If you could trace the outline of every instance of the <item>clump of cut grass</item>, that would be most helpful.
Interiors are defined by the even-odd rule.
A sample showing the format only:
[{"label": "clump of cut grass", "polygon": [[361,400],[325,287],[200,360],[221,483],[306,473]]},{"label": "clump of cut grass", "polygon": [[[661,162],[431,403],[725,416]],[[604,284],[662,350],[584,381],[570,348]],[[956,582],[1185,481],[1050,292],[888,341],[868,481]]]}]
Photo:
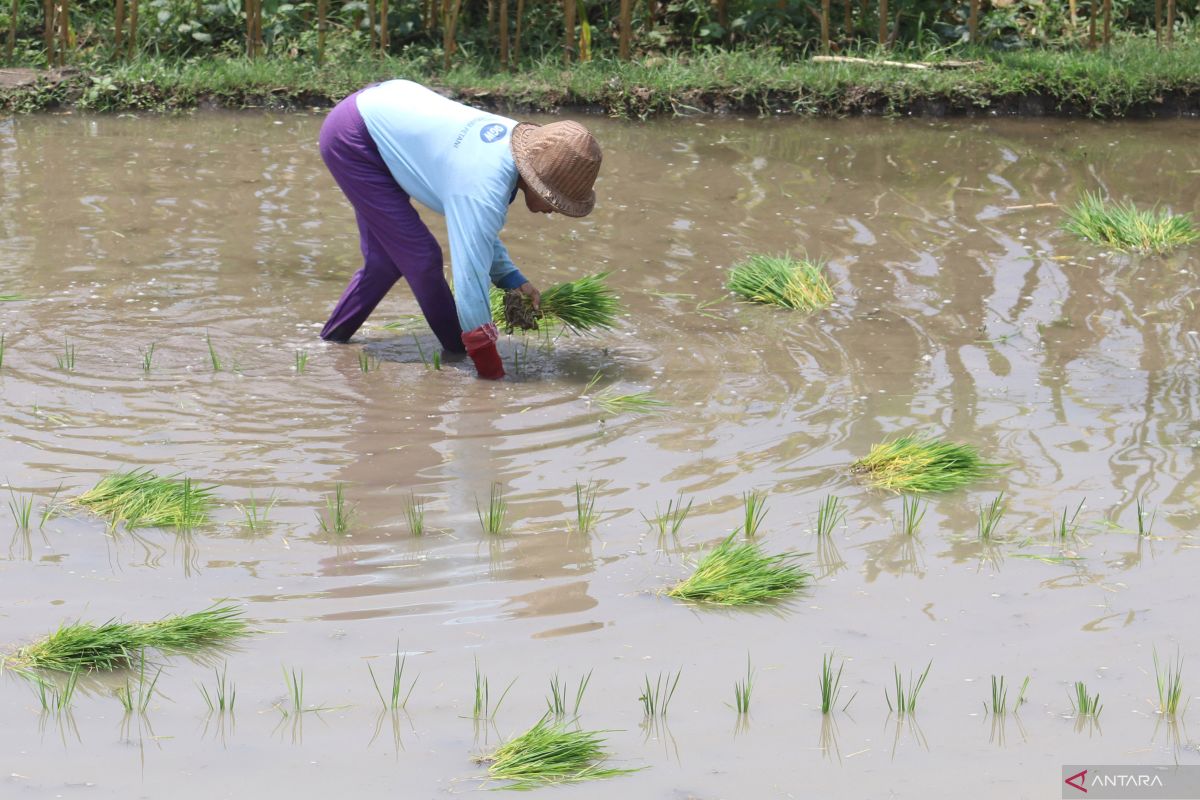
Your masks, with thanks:
[{"label": "clump of cut grass", "polygon": [[[556,672],[551,681],[551,693],[546,699],[549,714],[556,719],[561,719],[567,716],[568,698],[567,685],[560,681]],[[592,672],[591,670],[581,678],[574,694],[571,715],[573,719],[578,716],[580,706],[588,685],[592,676]]]},{"label": "clump of cut grass", "polygon": [[1004,499],[1004,492],[1002,492],[989,503],[978,508],[978,537],[980,541],[990,541],[994,538],[997,526],[1007,509]]},{"label": "clump of cut grass", "polygon": [[752,541],[736,542],[736,530],[703,558],[692,575],[669,589],[667,595],[686,601],[735,606],[762,604],[772,600],[788,597],[806,585],[812,575],[797,563],[800,554],[789,552],[773,555],[766,555],[757,543]]},{"label": "clump of cut grass", "polygon": [[231,714],[234,712],[237,693],[235,684],[228,680],[227,671],[227,664],[225,664],[220,671],[213,669],[215,682],[211,692],[204,684],[196,683],[199,689],[208,709],[209,713],[223,714],[227,712]]},{"label": "clump of cut grass", "polygon": [[669,706],[680,680],[682,670],[678,669],[673,678],[669,672],[659,674],[654,685],[649,681],[649,674],[645,676],[644,689],[637,699],[641,702],[645,718],[663,718],[667,715]]},{"label": "clump of cut grass", "polygon": [[734,707],[739,715],[744,715],[749,713],[754,681],[753,671],[749,655],[748,654],[746,675],[743,680],[735,681],[734,692]]},{"label": "clump of cut grass", "polygon": [[488,505],[486,511],[479,503],[478,497],[476,497],[477,515],[484,532],[493,536],[502,534],[505,530],[507,509],[507,503],[504,497],[504,491],[501,483],[495,482],[491,486]]},{"label": "clump of cut grass", "polygon": [[1179,706],[1183,695],[1182,676],[1183,657],[1177,653],[1174,663],[1160,664],[1156,649],[1153,653],[1158,699],[1158,713],[1167,716],[1175,716],[1179,711]]},{"label": "clump of cut grass", "polygon": [[580,485],[577,481],[575,485],[576,507],[576,530],[580,533],[585,535],[595,528],[598,520],[598,515],[595,508],[597,489],[590,480],[586,486]]},{"label": "clump of cut grass", "polygon": [[926,680],[932,665],[931,660],[925,669],[919,676],[915,677],[910,673],[908,681],[904,681],[899,670],[898,666],[894,667],[895,695],[894,702],[889,692],[885,688],[885,697],[889,710],[902,717],[915,713],[919,694]]},{"label": "clump of cut grass", "polygon": [[307,351],[299,350],[295,350],[295,371],[297,375],[302,375],[305,371],[308,363],[309,355]]},{"label": "clump of cut grass", "polygon": [[154,352],[156,347],[156,343],[152,343],[143,351],[142,364],[143,372],[147,375],[151,373]]},{"label": "clump of cut grass", "polygon": [[852,472],[864,474],[874,487],[900,492],[919,493],[950,491],[986,475],[998,465],[984,462],[974,446],[949,442],[930,437],[916,436],[903,436],[874,446],[867,456],[855,462],[851,467]]},{"label": "clump of cut grass", "polygon": [[1073,513],[1070,513],[1069,506],[1064,508],[1054,527],[1054,537],[1060,540],[1064,540],[1075,537],[1078,527],[1076,520],[1086,501],[1085,497],[1079,504]]},{"label": "clump of cut grass", "polygon": [[392,681],[389,694],[385,696],[369,663],[368,668],[374,687],[385,710],[396,711],[405,709],[420,675],[414,678],[407,691],[402,693],[403,678],[406,665],[406,655],[401,654],[398,642],[394,657]]},{"label": "clump of cut grass", "polygon": [[547,319],[559,322],[565,327],[579,335],[598,330],[608,330],[614,327],[621,307],[615,294],[607,284],[608,272],[603,272],[573,281],[552,285],[541,293],[539,309],[534,312],[531,300],[523,294],[507,302],[523,304],[524,308],[509,313],[504,292],[493,287],[490,296],[492,315],[498,321],[503,321],[507,331],[511,333],[514,328],[537,330],[539,319]]},{"label": "clump of cut grass", "polygon": [[269,514],[278,501],[274,493],[270,495],[266,504],[261,506],[251,491],[249,502],[245,504],[237,504],[238,509],[243,513],[245,526],[252,533],[258,533],[264,530],[269,523]]},{"label": "clump of cut grass", "polygon": [[[831,652],[823,656],[821,671],[819,675],[819,685],[822,714],[829,715],[837,704],[842,688],[841,681],[845,660],[841,661],[836,672],[832,668],[835,653]],[[844,712],[856,696],[857,692],[841,707]]]},{"label": "clump of cut grass", "polygon": [[919,497],[907,494],[902,496],[901,529],[904,535],[911,536],[915,535],[927,509],[927,503]]},{"label": "clump of cut grass", "polygon": [[490,691],[488,678],[482,674],[476,658],[475,665],[474,699],[473,706],[473,718],[477,720],[493,720],[508,693],[516,681],[515,677],[502,692],[494,708],[490,702]]},{"label": "clump of cut grass", "polygon": [[658,537],[660,541],[665,540],[668,535],[674,540],[678,542],[681,526],[691,511],[695,498],[689,498],[685,507],[683,503],[683,497],[682,493],[675,499],[668,502],[665,510],[660,510],[656,502],[655,516],[649,519],[643,514],[643,519],[658,531]]},{"label": "clump of cut grass", "polygon": [[1161,254],[1175,248],[1200,240],[1200,232],[1189,214],[1175,214],[1155,208],[1149,211],[1140,211],[1132,202],[1118,203],[1105,201],[1098,193],[1085,192],[1079,202],[1067,211],[1068,219],[1064,226],[1068,230],[1091,242],[1107,246],[1119,251],[1134,251]]},{"label": "clump of cut grass", "polygon": [[1070,697],[1071,702],[1074,713],[1080,717],[1098,718],[1102,707],[1099,693],[1090,696],[1085,683],[1081,681],[1076,681],[1073,687],[1074,693]]},{"label": "clump of cut grass", "polygon": [[513,781],[504,788],[519,790],[533,789],[541,786],[607,778],[636,771],[632,769],[611,768],[602,766],[607,757],[604,745],[603,731],[589,731],[570,728],[567,721],[555,721],[547,714],[526,732],[510,740],[481,761],[488,762],[488,774],[492,779]]},{"label": "clump of cut grass", "polygon": [[847,512],[846,507],[838,497],[833,495],[827,495],[818,508],[816,523],[816,534],[820,539],[830,536],[837,525],[845,520]]},{"label": "clump of cut grass", "polygon": [[424,523],[425,517],[425,510],[423,501],[418,498],[414,492],[410,492],[409,497],[405,506],[405,515],[410,532],[415,537],[419,537],[423,536],[425,529]]},{"label": "clump of cut grass", "polygon": [[326,511],[325,517],[318,514],[318,521],[323,532],[328,534],[341,535],[348,531],[354,514],[354,508],[346,499],[345,495],[344,482],[335,482],[335,490],[332,497],[327,496],[325,501]]},{"label": "clump of cut grass", "polygon": [[765,495],[753,491],[743,494],[743,523],[740,529],[747,538],[754,538],[767,512]]},{"label": "clump of cut grass", "polygon": [[808,312],[824,308],[833,302],[834,294],[824,273],[823,264],[806,260],[796,260],[786,255],[781,256],[753,255],[745,261],[734,266],[730,272],[727,286],[732,291],[748,300]]},{"label": "clump of cut grass", "polygon": [[93,488],[77,498],[74,502],[109,520],[112,526],[122,522],[130,529],[142,526],[189,529],[207,522],[212,501],[213,487],[200,487],[186,477],[179,479],[175,476],[159,477],[148,469],[108,474]]},{"label": "clump of cut grass", "polygon": [[76,347],[64,338],[64,345],[63,354],[56,356],[58,368],[67,371],[74,371],[76,359]]},{"label": "clump of cut grass", "polygon": [[149,623],[110,621],[99,625],[83,622],[64,624],[57,631],[17,651],[11,660],[23,667],[64,672],[79,670],[112,670],[129,666],[144,649],[152,648],[168,654],[196,652],[206,647],[224,644],[249,634],[250,630],[239,607],[220,605],[193,614],[169,616]]}]

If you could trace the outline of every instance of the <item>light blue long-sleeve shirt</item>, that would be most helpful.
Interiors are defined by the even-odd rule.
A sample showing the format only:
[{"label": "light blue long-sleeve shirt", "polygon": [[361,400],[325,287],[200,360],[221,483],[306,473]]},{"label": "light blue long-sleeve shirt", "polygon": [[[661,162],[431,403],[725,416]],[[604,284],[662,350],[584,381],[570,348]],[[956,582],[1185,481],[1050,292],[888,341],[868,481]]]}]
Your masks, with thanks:
[{"label": "light blue long-sleeve shirt", "polygon": [[510,137],[516,121],[459,104],[411,81],[393,80],[369,88],[358,94],[357,107],[372,138],[395,180],[413,199],[446,217],[458,319],[465,332],[491,321],[489,283],[505,289],[520,287],[525,281],[498,237],[517,187],[518,174],[510,149]]}]

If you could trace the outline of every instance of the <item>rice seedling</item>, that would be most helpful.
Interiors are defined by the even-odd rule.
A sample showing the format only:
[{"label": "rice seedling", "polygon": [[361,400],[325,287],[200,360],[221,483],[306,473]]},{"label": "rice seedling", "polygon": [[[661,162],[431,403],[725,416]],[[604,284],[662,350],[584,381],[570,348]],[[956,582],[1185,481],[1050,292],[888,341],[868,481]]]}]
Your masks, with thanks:
[{"label": "rice seedling", "polygon": [[834,294],[824,273],[824,265],[819,262],[794,259],[786,255],[782,256],[753,255],[749,259],[734,266],[730,272],[727,286],[732,291],[748,300],[808,312],[824,308],[833,302]]},{"label": "rice seedling", "polygon": [[789,552],[769,556],[753,541],[735,542],[736,531],[721,542],[702,559],[692,575],[669,589],[666,594],[681,600],[734,606],[760,604],[789,596],[806,585],[812,575],[797,563],[800,554]]},{"label": "rice seedling", "polygon": [[0,368],[4,367],[3,366],[5,353],[6,349],[5,340],[5,334],[0,332]]},{"label": "rice seedling", "polygon": [[214,667],[214,685],[211,692],[204,684],[196,683],[199,689],[210,714],[214,713],[221,714],[234,712],[236,699],[236,685],[229,681],[227,675],[227,663],[219,671]]},{"label": "rice seedling", "polygon": [[1107,202],[1097,193],[1086,192],[1077,204],[1067,211],[1068,218],[1065,229],[1091,242],[1107,246],[1119,251],[1134,251],[1160,254],[1200,239],[1200,232],[1189,214],[1174,214],[1157,208],[1142,212],[1131,202],[1119,203]]},{"label": "rice seedling", "polygon": [[14,302],[24,300],[24,296],[17,294],[0,294],[0,302]]},{"label": "rice seedling", "polygon": [[75,670],[113,670],[131,665],[138,654],[151,647],[167,654],[195,652],[205,647],[221,645],[249,634],[250,630],[239,608],[227,605],[219,605],[193,614],[169,616],[149,623],[128,623],[112,620],[98,625],[82,622],[63,624],[56,632],[18,650],[13,657],[14,662],[27,668],[69,672]]},{"label": "rice seedling", "polygon": [[492,753],[480,760],[488,763],[488,774],[492,779],[512,781],[504,787],[513,790],[527,790],[544,786],[607,778],[636,771],[632,769],[604,767],[607,756],[604,745],[603,731],[589,731],[569,728],[567,721],[555,721],[548,715],[541,718],[533,727],[502,745]]},{"label": "rice seedling", "polygon": [[998,524],[1006,511],[1006,505],[1003,491],[989,503],[978,508],[978,520],[977,527],[979,541],[993,541]]},{"label": "rice seedling", "polygon": [[33,496],[24,496],[18,497],[10,486],[9,490],[10,498],[8,505],[18,530],[25,531],[31,530],[30,529],[34,499]]},{"label": "rice seedling", "polygon": [[113,473],[106,476],[93,488],[77,498],[74,502],[109,520],[113,526],[123,521],[129,530],[141,526],[188,529],[207,522],[212,499],[213,487],[199,487],[188,478],[178,479],[174,476],[159,477],[147,469]]},{"label": "rice seedling", "polygon": [[[821,702],[821,713],[827,715],[836,707],[842,688],[841,679],[844,667],[844,658],[840,663],[836,673],[832,668],[835,653],[831,652],[823,657],[821,671],[819,675],[819,686]],[[842,707],[843,712],[849,706],[858,693],[854,693]]]},{"label": "rice seedling", "polygon": [[305,371],[308,363],[309,355],[307,351],[299,350],[295,350],[295,371],[297,375],[302,375]]},{"label": "rice seedling", "polygon": [[1062,540],[1074,537],[1078,527],[1076,520],[1085,503],[1086,497],[1079,504],[1073,513],[1070,513],[1069,506],[1063,509],[1061,516],[1055,524],[1054,531],[1055,538]]},{"label": "rice seedling", "polygon": [[[1001,676],[991,675],[991,695],[990,712],[995,716],[1001,716],[1007,714],[1008,706],[1007,688],[1005,684],[1005,677]],[[989,709],[988,703],[984,702],[985,711]]]},{"label": "rice seedling", "polygon": [[294,714],[298,716],[305,712],[304,703],[304,674],[302,670],[298,671],[294,668],[289,672],[288,668],[283,668],[283,673],[287,690],[287,699],[290,703],[290,707],[283,705],[278,706],[281,713],[286,717]]},{"label": "rice seedling", "polygon": [[1174,717],[1179,711],[1179,706],[1183,695],[1182,676],[1183,657],[1177,652],[1175,663],[1160,664],[1155,648],[1153,655],[1158,697],[1158,711],[1161,715]]},{"label": "rice seedling", "polygon": [[754,677],[749,655],[747,657],[747,672],[744,680],[735,681],[734,692],[734,696],[735,702],[734,706],[739,716],[744,715],[749,713],[754,681]]},{"label": "rice seedling", "polygon": [[816,523],[816,535],[820,538],[829,537],[839,523],[845,521],[847,509],[838,496],[827,495],[823,500],[818,508]]},{"label": "rice seedling", "polygon": [[405,515],[410,532],[415,537],[419,537],[423,536],[425,528],[424,526],[425,510],[423,501],[416,497],[415,492],[411,492],[405,506]]},{"label": "rice seedling", "polygon": [[475,678],[474,691],[473,718],[477,720],[493,720],[509,691],[516,682],[515,678],[507,686],[494,707],[490,704],[490,691],[488,678],[480,672],[477,658],[475,664]]},{"label": "rice seedling", "polygon": [[1027,674],[1024,679],[1018,692],[1017,696],[1013,705],[1014,711],[1018,710],[1021,705],[1027,701],[1025,696],[1031,679]]},{"label": "rice seedling", "polygon": [[1139,536],[1150,536],[1157,513],[1157,508],[1147,518],[1144,498],[1139,497],[1136,501],[1137,523],[1137,531]]},{"label": "rice seedling", "polygon": [[148,709],[158,681],[162,673],[161,666],[156,672],[154,676],[148,684],[146,680],[146,660],[143,652],[139,659],[138,679],[136,693],[133,685],[129,678],[126,678],[124,686],[117,689],[115,693],[127,714],[132,713],[136,710],[139,714],[144,715]]},{"label": "rice seedling", "polygon": [[245,504],[237,504],[238,509],[242,512],[246,528],[253,534],[263,532],[269,523],[269,514],[276,504],[278,500],[273,492],[265,505],[261,505],[256,499],[251,490],[249,502]]},{"label": "rice seedling", "polygon": [[624,413],[651,414],[668,407],[668,403],[654,396],[652,392],[646,391],[627,393],[619,393],[611,385],[595,394],[592,399],[605,413],[614,416]]},{"label": "rice seedling", "polygon": [[608,330],[614,327],[621,307],[616,296],[606,282],[609,272],[603,272],[573,281],[552,285],[541,293],[539,308],[534,310],[530,299],[519,291],[511,290],[506,292],[493,288],[490,297],[493,318],[499,321],[503,320],[506,332],[512,333],[513,329],[537,330],[539,320],[546,319],[558,322],[576,334],[584,334],[597,330]]},{"label": "rice seedling", "polygon": [[142,366],[143,372],[147,375],[151,373],[154,353],[156,345],[155,343],[151,343],[143,352],[142,359]]},{"label": "rice seedling", "polygon": [[399,643],[397,642],[393,667],[392,681],[388,695],[384,694],[369,663],[368,667],[372,682],[385,711],[396,711],[405,709],[417,682],[420,676],[415,677],[407,690],[401,698],[404,672],[406,665],[406,655],[401,654]]},{"label": "rice seedling", "polygon": [[[551,694],[546,699],[549,714],[558,719],[564,718],[567,714],[568,701],[567,684],[560,682],[557,672],[551,680]],[[592,675],[592,671],[590,669],[587,674],[581,678],[574,695],[571,713],[572,718],[577,718],[582,699]]]},{"label": "rice seedling", "polygon": [[889,692],[885,688],[885,698],[890,712],[893,712],[902,717],[915,713],[919,694],[926,680],[932,664],[931,660],[924,671],[916,678],[910,673],[907,683],[902,679],[898,666],[894,667],[895,695],[895,703]]},{"label": "rice seedling", "polygon": [[669,672],[659,674],[654,684],[649,681],[649,674],[645,676],[644,688],[638,699],[642,704],[644,716],[648,718],[665,718],[669,709],[669,705],[677,688],[681,675],[682,670],[678,669],[673,678]]},{"label": "rice seedling", "polygon": [[585,535],[595,528],[598,520],[598,515],[595,508],[597,489],[590,480],[586,486],[580,485],[577,481],[575,485],[576,507],[576,530],[580,533]]},{"label": "rice seedling", "polygon": [[741,529],[747,538],[754,538],[767,512],[765,495],[753,491],[743,494],[743,522]]},{"label": "rice seedling", "polygon": [[365,350],[360,350],[358,354],[358,359],[360,370],[364,373],[368,373],[374,369],[378,369],[379,363],[379,359],[371,357]]},{"label": "rice seedling", "polygon": [[901,530],[905,536],[914,536],[927,510],[927,503],[917,496],[907,495],[902,496]]},{"label": "rice seedling", "polygon": [[949,491],[986,475],[999,465],[982,461],[977,449],[971,445],[954,443],[923,436],[904,436],[873,446],[867,456],[851,465],[851,472],[863,474],[874,487],[900,492],[919,493]]},{"label": "rice seedling", "polygon": [[1094,718],[1098,717],[1102,708],[1099,693],[1090,696],[1085,683],[1077,680],[1074,685],[1074,693],[1070,698],[1073,710],[1077,716]]},{"label": "rice seedling", "polygon": [[68,339],[64,339],[64,345],[63,354],[56,356],[58,368],[67,371],[75,371],[76,351],[75,345],[71,344]]},{"label": "rice seedling", "polygon": [[40,704],[41,712],[45,714],[52,712],[59,714],[69,713],[76,691],[81,670],[77,668],[69,672],[61,685],[34,672],[21,671],[19,674],[31,683]]},{"label": "rice seedling", "polygon": [[212,369],[213,372],[218,372],[222,370],[222,363],[220,358],[213,345],[210,333],[206,331],[206,343]]},{"label": "rice seedling", "polygon": [[61,483],[52,494],[50,499],[43,506],[38,525],[39,530],[44,528],[45,524],[59,512],[60,508],[58,497],[62,490],[62,485]]},{"label": "rice seedling", "polygon": [[348,531],[354,514],[354,507],[348,503],[345,496],[344,483],[339,481],[335,483],[335,490],[332,497],[327,496],[325,500],[326,512],[325,516],[318,515],[318,521],[323,532],[327,534],[342,535]]},{"label": "rice seedling", "polygon": [[441,356],[440,352],[435,351],[432,355],[431,360],[432,369],[436,371],[440,371],[442,366],[441,361]]},{"label": "rice seedling", "polygon": [[683,496],[681,492],[675,500],[668,501],[666,509],[660,511],[656,502],[655,517],[648,518],[643,514],[643,518],[648,524],[657,529],[660,542],[669,535],[673,540],[678,541],[680,528],[691,511],[695,498],[689,498],[686,507],[683,503]]},{"label": "rice seedling", "polygon": [[476,497],[477,515],[484,532],[493,536],[502,534],[505,530],[507,509],[507,503],[504,497],[502,484],[493,481],[490,492],[488,505],[486,511],[481,507],[477,495]]}]

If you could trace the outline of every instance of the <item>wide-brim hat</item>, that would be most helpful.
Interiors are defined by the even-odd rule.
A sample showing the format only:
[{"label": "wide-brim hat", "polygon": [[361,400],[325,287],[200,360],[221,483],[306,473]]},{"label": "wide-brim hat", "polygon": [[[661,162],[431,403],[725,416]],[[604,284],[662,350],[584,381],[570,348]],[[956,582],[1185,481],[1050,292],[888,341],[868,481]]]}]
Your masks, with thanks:
[{"label": "wide-brim hat", "polygon": [[510,145],[516,167],[527,185],[558,212],[571,217],[584,217],[593,209],[595,201],[594,183],[602,160],[601,147],[585,126],[573,121],[561,121],[542,125],[520,122],[513,130]]}]

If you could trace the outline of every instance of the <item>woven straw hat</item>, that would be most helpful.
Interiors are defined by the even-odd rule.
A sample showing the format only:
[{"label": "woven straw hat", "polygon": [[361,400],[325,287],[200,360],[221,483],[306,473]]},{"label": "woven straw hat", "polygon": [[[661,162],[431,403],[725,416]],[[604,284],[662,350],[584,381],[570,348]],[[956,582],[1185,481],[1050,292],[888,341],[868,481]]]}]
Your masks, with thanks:
[{"label": "woven straw hat", "polygon": [[582,125],[573,121],[561,121],[543,125],[519,123],[511,135],[511,148],[516,167],[527,185],[558,212],[571,217],[583,217],[594,208],[595,194],[593,187],[602,159],[600,146],[590,132]]}]

